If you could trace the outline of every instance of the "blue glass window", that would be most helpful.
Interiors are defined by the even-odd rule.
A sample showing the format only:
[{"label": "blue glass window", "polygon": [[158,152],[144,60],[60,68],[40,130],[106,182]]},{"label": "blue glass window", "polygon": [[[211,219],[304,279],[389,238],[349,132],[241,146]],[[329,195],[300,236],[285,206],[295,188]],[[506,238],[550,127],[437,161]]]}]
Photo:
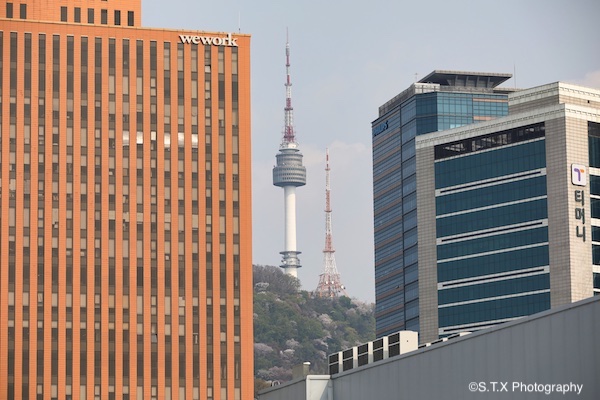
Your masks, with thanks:
[{"label": "blue glass window", "polygon": [[405,311],[406,319],[409,319],[414,317],[418,315],[419,313],[419,300],[417,299],[406,304],[405,307]]},{"label": "blue glass window", "polygon": [[417,246],[415,246],[405,250],[404,255],[404,265],[410,265],[417,262],[418,258],[418,251]]},{"label": "blue glass window", "polygon": [[594,122],[588,121],[588,134],[589,139],[588,143],[589,151],[589,161],[590,167],[600,167],[600,124]]},{"label": "blue glass window", "polygon": [[413,157],[404,161],[402,164],[402,174],[404,178],[405,178],[412,175],[416,173],[416,157]]},{"label": "blue glass window", "polygon": [[543,219],[547,218],[547,203],[545,199],[521,203],[468,213],[451,216],[437,219],[437,238],[442,237],[477,231],[487,229]]},{"label": "blue glass window", "polygon": [[469,153],[464,156],[436,162],[435,169],[436,189],[468,183],[542,168],[546,166],[545,145],[545,139],[508,147],[500,147],[496,150],[479,153]]},{"label": "blue glass window", "polygon": [[440,160],[446,158],[480,151],[497,147],[501,147],[510,144],[527,141],[538,138],[544,137],[545,133],[545,125],[542,123],[507,130],[486,135],[461,140],[435,146],[435,160]]},{"label": "blue glass window", "polygon": [[389,209],[384,212],[378,213],[375,216],[375,229],[378,230],[381,225],[385,225],[391,221],[395,221],[399,222],[402,215],[402,207],[393,207]]},{"label": "blue glass window", "polygon": [[438,263],[438,281],[441,282],[500,273],[549,265],[549,250],[547,245],[546,245],[510,251],[500,253],[469,258],[447,262],[442,262]]},{"label": "blue glass window", "polygon": [[414,228],[404,233],[404,248],[407,248],[412,246],[416,244],[417,242],[417,236],[418,236],[417,232],[417,228]]},{"label": "blue glass window", "polygon": [[382,262],[376,264],[375,271],[375,279],[378,280],[383,277],[392,273],[403,267],[403,254],[399,254],[395,256]]},{"label": "blue glass window", "polygon": [[415,209],[407,214],[403,217],[404,229],[407,230],[416,227],[417,223],[417,213]]},{"label": "blue glass window", "polygon": [[403,209],[404,213],[406,213],[412,210],[416,210],[416,203],[417,201],[416,196],[416,192],[413,192],[403,198]]},{"label": "blue glass window", "polygon": [[415,191],[416,191],[416,175],[411,175],[411,176],[403,180],[402,185],[402,189],[404,197],[405,196]]},{"label": "blue glass window", "polygon": [[529,315],[546,310],[550,308],[550,293],[536,294],[482,302],[450,307],[439,308],[439,326],[443,327],[466,324],[524,316]]},{"label": "blue glass window", "polygon": [[413,96],[413,98],[402,104],[401,111],[401,120],[403,125],[407,124],[409,122],[415,118],[416,114],[416,100]]},{"label": "blue glass window", "polygon": [[395,290],[404,286],[404,278],[402,273],[398,273],[390,278],[385,280],[378,283],[376,290],[376,296],[379,297],[384,295],[388,292]]},{"label": "blue glass window", "polygon": [[591,198],[591,217],[594,218],[600,218],[600,199]]},{"label": "blue glass window", "polygon": [[463,191],[454,194],[440,195],[436,197],[436,214],[440,215],[492,205],[505,203],[535,197],[543,196],[547,194],[546,185],[546,176],[536,176],[532,178],[506,183]]},{"label": "blue glass window", "polygon": [[599,242],[600,242],[600,227],[596,226],[592,226],[592,241]]},{"label": "blue glass window", "polygon": [[392,307],[393,306],[397,306],[403,304],[403,296],[391,296],[383,300],[378,300],[376,304],[376,312],[380,312]]},{"label": "blue glass window", "polygon": [[417,317],[410,320],[407,320],[405,324],[405,329],[408,330],[419,332],[419,325],[420,327],[419,321],[419,317]]},{"label": "blue glass window", "polygon": [[413,139],[403,145],[402,148],[402,160],[407,160],[415,155],[415,144],[414,139]]},{"label": "blue glass window", "polygon": [[[377,322],[378,322],[378,326],[380,325],[382,327],[386,327],[398,324],[404,322],[404,311],[402,310],[397,310],[387,315],[382,317],[378,317]],[[397,327],[394,331],[398,331]],[[389,332],[392,333],[394,332]]]},{"label": "blue glass window", "polygon": [[440,305],[480,299],[507,295],[549,289],[550,285],[549,274],[537,275],[478,284],[446,289],[438,291],[438,300]]},{"label": "blue glass window", "polygon": [[590,194],[596,195],[600,195],[600,176],[592,175],[589,176],[590,180]]},{"label": "blue glass window", "polygon": [[389,225],[391,226],[386,226],[385,229],[381,229],[375,233],[375,240],[379,243],[383,243],[393,238],[396,240],[401,240],[403,236],[402,233],[403,229],[401,221],[397,223]]},{"label": "blue glass window", "polygon": [[413,282],[405,287],[405,301],[407,302],[417,298],[419,293],[418,282]]},{"label": "blue glass window", "polygon": [[402,143],[403,145],[407,142],[411,140],[416,136],[417,130],[416,128],[417,124],[416,120],[412,120],[407,124],[402,127]]},{"label": "blue glass window", "polygon": [[543,243],[548,241],[548,231],[547,227],[542,227],[533,229],[526,230],[491,236],[469,240],[443,245],[438,245],[437,250],[438,260],[442,260],[457,257],[486,252],[523,246],[538,243]]},{"label": "blue glass window", "polygon": [[419,279],[418,278],[418,266],[417,264],[413,264],[405,269],[405,284],[409,285],[407,284],[414,282]]},{"label": "blue glass window", "polygon": [[600,265],[600,245],[592,245],[592,257],[593,265]]},{"label": "blue glass window", "polygon": [[397,255],[402,253],[403,246],[402,241],[394,241],[389,244],[384,246],[376,246],[375,251],[375,262],[378,263],[385,260],[389,257]]}]

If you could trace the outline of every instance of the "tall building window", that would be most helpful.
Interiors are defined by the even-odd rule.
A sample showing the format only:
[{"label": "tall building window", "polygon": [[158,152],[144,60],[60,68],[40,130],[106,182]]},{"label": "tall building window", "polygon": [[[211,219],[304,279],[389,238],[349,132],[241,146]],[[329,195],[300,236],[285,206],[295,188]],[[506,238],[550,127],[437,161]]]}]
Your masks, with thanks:
[{"label": "tall building window", "polygon": [[108,10],[104,9],[102,9],[101,12],[101,24],[105,24],[104,25],[108,24]]},{"label": "tall building window", "polygon": [[13,3],[6,3],[6,18],[13,18]]},{"label": "tall building window", "polygon": [[75,7],[74,10],[74,22],[79,23],[81,22],[81,8],[79,7]]},{"label": "tall building window", "polygon": [[61,6],[61,20],[62,22],[66,22],[67,20],[67,7],[65,6]]},{"label": "tall building window", "polygon": [[22,19],[26,19],[27,17],[27,5],[25,4],[20,4],[20,18]]},{"label": "tall building window", "polygon": [[121,25],[121,11],[119,10],[115,10],[114,13],[114,25],[118,25],[117,26]]},{"label": "tall building window", "polygon": [[88,23],[93,24],[94,22],[94,9],[92,8],[88,8]]},{"label": "tall building window", "polygon": [[589,167],[600,167],[600,124],[589,121],[588,124],[588,136],[589,160]]},{"label": "tall building window", "polygon": [[132,11],[128,11],[128,26],[134,26],[134,12]]}]

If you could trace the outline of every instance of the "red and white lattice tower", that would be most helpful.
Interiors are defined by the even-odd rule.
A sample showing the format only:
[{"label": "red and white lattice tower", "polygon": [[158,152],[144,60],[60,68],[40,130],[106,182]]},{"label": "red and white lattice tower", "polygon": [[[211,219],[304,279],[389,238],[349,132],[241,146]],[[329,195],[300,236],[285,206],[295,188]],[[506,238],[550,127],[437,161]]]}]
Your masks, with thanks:
[{"label": "red and white lattice tower", "polygon": [[343,295],[347,295],[344,286],[341,282],[340,275],[337,269],[334,255],[335,251],[332,244],[332,232],[330,194],[331,191],[330,186],[329,152],[327,148],[326,155],[326,206],[325,210],[326,216],[326,226],[325,247],[323,251],[324,255],[324,262],[323,271],[320,275],[318,286],[315,291],[315,295],[321,297],[335,297]]}]

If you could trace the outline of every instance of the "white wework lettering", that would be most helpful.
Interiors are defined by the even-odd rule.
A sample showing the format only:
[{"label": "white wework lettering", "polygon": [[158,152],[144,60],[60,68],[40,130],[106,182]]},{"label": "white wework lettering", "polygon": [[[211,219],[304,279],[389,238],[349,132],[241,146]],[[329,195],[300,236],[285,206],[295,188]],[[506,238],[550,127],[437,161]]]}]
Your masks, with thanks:
[{"label": "white wework lettering", "polygon": [[180,41],[185,44],[186,43],[191,43],[193,40],[193,36],[187,35],[179,35]]},{"label": "white wework lettering", "polygon": [[209,37],[203,37],[201,36],[200,38],[202,42],[203,45],[212,45],[213,43],[213,38]]},{"label": "white wework lettering", "polygon": [[197,44],[208,45],[221,46],[238,47],[237,38],[233,38],[231,32],[225,37],[212,37],[192,35],[179,35],[181,43],[188,44]]},{"label": "white wework lettering", "polygon": [[232,34],[230,33],[229,33],[227,38],[228,46],[233,46],[237,47],[237,38],[232,38]]}]

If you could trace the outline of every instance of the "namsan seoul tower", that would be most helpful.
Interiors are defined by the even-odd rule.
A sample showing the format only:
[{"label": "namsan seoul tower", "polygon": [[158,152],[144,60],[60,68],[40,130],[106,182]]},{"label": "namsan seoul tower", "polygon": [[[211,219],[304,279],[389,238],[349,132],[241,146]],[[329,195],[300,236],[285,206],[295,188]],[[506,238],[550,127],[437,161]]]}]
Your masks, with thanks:
[{"label": "namsan seoul tower", "polygon": [[325,235],[324,260],[323,271],[320,275],[318,286],[315,291],[315,295],[319,297],[335,297],[347,294],[344,286],[341,282],[340,275],[337,269],[334,255],[335,251],[333,247],[332,234],[332,225],[331,212],[332,214],[330,195],[331,191],[330,182],[329,152],[327,148],[326,155],[326,188],[325,192],[326,202],[325,212],[326,214]]},{"label": "namsan seoul tower", "polygon": [[293,123],[293,109],[291,101],[290,50],[289,41],[286,42],[286,91],[285,122],[282,143],[281,141],[279,152],[276,156],[276,165],[273,169],[273,185],[284,188],[284,204],[285,220],[284,251],[280,252],[282,256],[282,262],[281,266],[287,274],[297,277],[297,270],[301,265],[298,257],[300,253],[296,248],[296,187],[306,185],[306,169],[302,164],[303,156],[296,141]]}]

